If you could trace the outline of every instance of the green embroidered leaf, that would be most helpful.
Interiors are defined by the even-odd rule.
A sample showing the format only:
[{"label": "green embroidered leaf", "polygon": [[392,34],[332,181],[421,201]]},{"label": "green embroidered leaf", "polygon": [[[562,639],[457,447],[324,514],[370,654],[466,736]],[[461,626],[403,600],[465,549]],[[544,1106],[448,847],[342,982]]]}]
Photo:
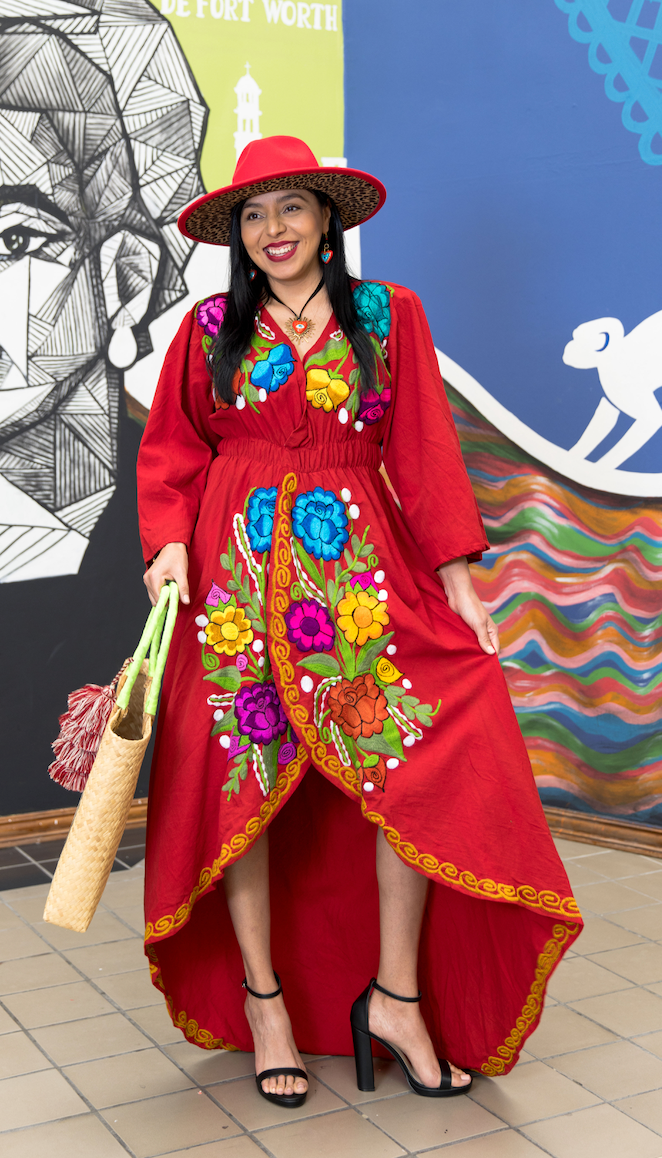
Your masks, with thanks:
[{"label": "green embroidered leaf", "polygon": [[361,549],[359,553],[361,558],[364,558],[372,554],[374,550],[374,544],[366,543]]},{"label": "green embroidered leaf", "polygon": [[337,630],[336,633],[336,651],[340,658],[343,674],[350,680],[354,679],[356,672],[355,658],[351,647],[347,642],[343,634]]},{"label": "green embroidered leaf", "polygon": [[379,656],[394,635],[393,631],[365,644],[360,650],[358,654],[356,666],[357,675],[369,671],[369,670],[374,659]]},{"label": "green embroidered leaf", "polygon": [[261,750],[268,782],[270,790],[274,788],[277,777],[277,754],[279,746],[279,740],[274,740],[268,745],[263,745]]},{"label": "green embroidered leaf", "polygon": [[294,539],[295,547],[297,555],[302,565],[310,577],[319,588],[323,587],[323,578],[319,569],[307,553],[301,544],[298,539]]},{"label": "green embroidered leaf", "polygon": [[337,582],[342,572],[342,565],[339,560],[336,560],[334,567],[334,577]]},{"label": "green embroidered leaf", "polygon": [[227,586],[228,590],[235,591],[239,591],[239,586],[237,582],[233,579],[229,579],[227,582]]},{"label": "green embroidered leaf", "polygon": [[241,683],[241,674],[235,665],[231,666],[227,666],[202,678],[207,681],[211,681],[230,691],[236,691]]},{"label": "green embroidered leaf", "polygon": [[[354,557],[347,547],[344,550],[344,556],[348,567],[351,568],[354,562]],[[357,536],[353,536],[354,538]]]},{"label": "green embroidered leaf", "polygon": [[224,553],[220,557],[220,562],[223,568],[227,571],[231,571],[231,564],[228,555]]},{"label": "green embroidered leaf", "polygon": [[348,351],[347,341],[344,337],[340,342],[336,339],[330,338],[325,344],[322,350],[312,356],[310,360],[304,363],[304,367],[307,373],[311,369],[325,366],[330,362],[340,360]]},{"label": "green embroidered leaf", "polygon": [[398,758],[404,761],[404,753],[402,743],[401,735],[396,723],[390,716],[384,723],[383,732],[382,734],[384,738],[394,749]]},{"label": "green embroidered leaf", "polygon": [[403,759],[399,752],[390,744],[383,734],[381,735],[373,734],[371,738],[359,737],[356,742],[359,748],[368,752],[378,753],[389,758],[394,758]]},{"label": "green embroidered leaf", "polygon": [[365,757],[363,762],[363,766],[368,768],[377,765],[379,761],[379,757],[376,753],[372,753]]},{"label": "green embroidered leaf", "polygon": [[345,404],[346,408],[351,416],[354,416],[359,407],[360,399],[358,389],[355,389],[350,395]]},{"label": "green embroidered leaf", "polygon": [[432,708],[431,704],[420,704],[420,701],[416,700],[416,703],[419,705],[418,710],[424,714],[428,715],[432,713]]},{"label": "green embroidered leaf", "polygon": [[349,384],[353,385],[359,380],[360,372],[358,367],[351,370],[348,379]]},{"label": "green embroidered leaf", "polygon": [[242,579],[243,563],[240,561],[236,567],[234,574],[238,584],[241,586]]},{"label": "green embroidered leaf", "polygon": [[354,572],[361,573],[367,571],[368,569],[367,565],[359,559],[354,562],[352,568]]},{"label": "green embroidered leaf", "polygon": [[407,704],[411,706],[415,706],[420,703],[418,698],[409,694],[403,696],[402,699],[403,704]]},{"label": "green embroidered leaf", "polygon": [[415,720],[416,714],[412,707],[408,704],[402,701],[402,709],[407,719],[411,721]]},{"label": "green embroidered leaf", "polygon": [[246,780],[248,771],[248,764],[245,754],[242,758],[242,763],[238,766],[239,775],[242,780]]},{"label": "green embroidered leaf", "polygon": [[399,703],[399,696],[396,689],[392,686],[387,686],[384,693],[386,697],[388,705],[392,706]]},{"label": "green embroidered leaf", "polygon": [[211,735],[214,736],[223,732],[232,731],[235,723],[235,716],[234,709],[231,707],[225,714],[220,721],[216,722],[212,728]]},{"label": "green embroidered leaf", "polygon": [[323,653],[308,656],[299,661],[297,665],[313,672],[327,677],[332,676],[336,676],[340,674],[340,666],[337,660],[333,656]]},{"label": "green embroidered leaf", "polygon": [[334,608],[335,588],[335,584],[333,580],[329,579],[327,582],[327,598],[330,605]]},{"label": "green embroidered leaf", "polygon": [[361,550],[361,541],[358,536],[354,533],[351,537],[351,544],[355,555],[359,554]]}]

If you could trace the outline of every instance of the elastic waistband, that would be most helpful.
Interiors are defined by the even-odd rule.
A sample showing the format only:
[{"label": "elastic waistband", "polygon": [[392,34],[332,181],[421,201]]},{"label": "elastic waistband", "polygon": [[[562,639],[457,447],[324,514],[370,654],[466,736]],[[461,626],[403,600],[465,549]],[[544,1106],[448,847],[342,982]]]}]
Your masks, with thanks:
[{"label": "elastic waistband", "polygon": [[334,442],[306,448],[290,448],[271,443],[264,439],[233,439],[222,439],[218,446],[218,456],[230,458],[247,458],[257,463],[299,473],[309,473],[336,468],[363,468],[379,470],[382,460],[380,447],[374,443],[352,439],[346,442]]}]

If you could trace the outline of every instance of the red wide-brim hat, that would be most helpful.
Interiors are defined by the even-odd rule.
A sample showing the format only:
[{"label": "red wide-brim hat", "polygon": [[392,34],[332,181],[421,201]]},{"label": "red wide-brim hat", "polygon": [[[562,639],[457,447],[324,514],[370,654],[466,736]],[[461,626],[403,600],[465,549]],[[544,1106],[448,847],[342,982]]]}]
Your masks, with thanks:
[{"label": "red wide-brim hat", "polygon": [[218,245],[229,245],[231,216],[234,207],[252,195],[282,189],[300,189],[316,190],[332,198],[336,204],[344,230],[361,224],[378,212],[386,198],[386,190],[379,180],[365,172],[343,167],[321,167],[310,149],[301,139],[288,136],[272,136],[250,142],[243,150],[238,160],[231,185],[206,194],[189,204],[178,218],[178,227],[183,234],[194,241]]}]

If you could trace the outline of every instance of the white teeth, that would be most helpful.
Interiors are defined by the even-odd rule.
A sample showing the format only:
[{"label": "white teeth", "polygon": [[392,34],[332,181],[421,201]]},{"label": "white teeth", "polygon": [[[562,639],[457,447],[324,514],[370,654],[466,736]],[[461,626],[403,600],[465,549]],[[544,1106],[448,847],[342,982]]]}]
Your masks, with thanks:
[{"label": "white teeth", "polygon": [[266,250],[267,253],[275,256],[279,256],[287,252],[291,252],[296,248],[296,244],[290,244],[277,247],[267,247]]}]

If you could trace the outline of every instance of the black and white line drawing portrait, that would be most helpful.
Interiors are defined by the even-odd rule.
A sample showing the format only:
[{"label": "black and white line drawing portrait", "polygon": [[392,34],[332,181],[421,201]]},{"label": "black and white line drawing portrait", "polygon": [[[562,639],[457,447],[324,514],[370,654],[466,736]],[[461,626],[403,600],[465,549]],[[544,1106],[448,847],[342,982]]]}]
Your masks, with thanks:
[{"label": "black and white line drawing portrait", "polygon": [[208,113],[170,24],[145,0],[0,0],[0,581],[9,582],[77,573],[92,530],[116,488],[118,408],[124,370],[151,352],[149,324],[187,295],[184,274],[192,245],[177,231],[176,217],[184,205],[203,191],[198,162]]}]

